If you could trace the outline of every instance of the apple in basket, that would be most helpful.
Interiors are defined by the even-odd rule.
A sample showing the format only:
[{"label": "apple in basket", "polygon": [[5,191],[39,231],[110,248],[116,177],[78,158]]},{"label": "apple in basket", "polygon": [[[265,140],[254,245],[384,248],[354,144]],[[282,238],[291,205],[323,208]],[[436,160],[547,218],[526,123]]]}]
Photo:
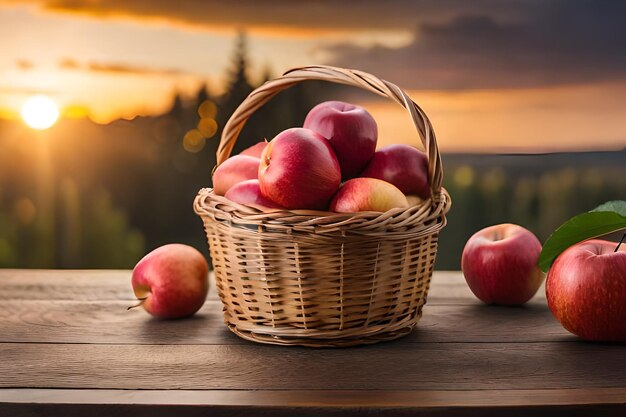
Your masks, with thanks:
[{"label": "apple in basket", "polygon": [[159,318],[180,318],[190,316],[200,309],[205,301],[209,286],[208,279],[208,264],[203,255],[193,247],[181,244],[169,244],[160,247],[149,253],[139,261],[133,270],[131,283],[135,295],[140,303],[130,308],[141,306],[150,314]]},{"label": "apple in basket", "polygon": [[309,129],[301,128],[292,128],[279,133],[267,146],[263,152],[258,173],[259,184],[262,195],[275,203],[288,209],[303,209],[326,210],[329,202],[338,189],[341,181],[341,173],[339,163],[328,141],[319,134]]},{"label": "apple in basket", "polygon": [[565,329],[586,340],[597,341],[626,342],[626,249],[617,250],[615,243],[602,240],[590,240],[572,246],[559,255],[549,270],[546,283],[547,302],[553,314]]},{"label": "apple in basket", "polygon": [[537,263],[542,247],[536,236],[528,230],[520,226],[512,224],[500,224],[485,228],[477,232],[467,241],[462,254],[462,271],[471,290],[479,299],[488,304],[521,305],[531,299],[542,283],[544,276]]},{"label": "apple in basket", "polygon": [[403,144],[394,144],[382,148],[375,152],[369,163],[360,175],[362,177],[367,177],[380,179],[388,182],[394,185],[407,195],[416,195],[424,199],[428,199],[430,195],[430,189],[428,177],[428,160],[426,154],[411,146]]},{"label": "apple in basket", "polygon": [[236,155],[229,158],[217,167],[213,175],[213,190],[217,195],[224,196],[231,187],[240,182],[252,179],[257,179],[259,167],[261,160],[255,157],[246,155]]},{"label": "apple in basket", "polygon": [[240,153],[240,155],[252,156],[253,157],[260,158],[263,151],[267,145],[268,141],[263,141],[258,143],[247,148]]},{"label": "apple in basket", "polygon": [[327,101],[319,104],[310,110],[305,119],[303,127],[317,132],[329,141],[337,157],[341,168],[342,176],[344,180],[358,176],[372,157],[376,149],[378,130],[374,118],[362,107],[339,101]]},{"label": "apple in basket", "polygon": [[267,208],[272,209],[281,209],[282,207],[270,200],[266,198],[261,194],[259,182],[256,178],[238,183],[232,187],[226,192],[225,197],[226,198],[232,201],[243,205],[252,206],[261,209]]},{"label": "apple in basket", "polygon": [[337,212],[350,213],[364,211],[368,211],[385,212],[394,208],[405,208],[409,206],[406,196],[395,186],[387,182],[381,180],[370,178],[354,178],[346,182],[342,185],[330,204],[330,211]]}]

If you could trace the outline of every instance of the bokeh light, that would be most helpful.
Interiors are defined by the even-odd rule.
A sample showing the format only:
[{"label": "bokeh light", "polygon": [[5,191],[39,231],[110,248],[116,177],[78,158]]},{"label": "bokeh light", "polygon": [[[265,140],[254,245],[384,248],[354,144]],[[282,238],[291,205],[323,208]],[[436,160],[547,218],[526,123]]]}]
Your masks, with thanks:
[{"label": "bokeh light", "polygon": [[209,100],[205,100],[199,105],[198,110],[198,114],[202,119],[206,118],[210,119],[214,119],[216,117],[217,113],[217,107],[215,103]]},{"label": "bokeh light", "polygon": [[456,184],[461,187],[468,187],[472,185],[474,181],[475,175],[474,169],[471,167],[466,165],[458,168],[454,171],[453,179]]},{"label": "bokeh light", "polygon": [[198,123],[197,128],[204,137],[208,139],[213,137],[216,134],[218,126],[216,120],[211,118],[202,118]]},{"label": "bokeh light", "polygon": [[24,197],[16,201],[13,208],[15,216],[19,222],[25,225],[31,224],[34,220],[36,216],[37,212],[36,206],[31,199]]},{"label": "bokeh light", "polygon": [[186,151],[193,153],[198,153],[204,148],[205,144],[205,138],[200,131],[196,129],[192,129],[187,132],[184,137],[183,142],[183,146]]}]

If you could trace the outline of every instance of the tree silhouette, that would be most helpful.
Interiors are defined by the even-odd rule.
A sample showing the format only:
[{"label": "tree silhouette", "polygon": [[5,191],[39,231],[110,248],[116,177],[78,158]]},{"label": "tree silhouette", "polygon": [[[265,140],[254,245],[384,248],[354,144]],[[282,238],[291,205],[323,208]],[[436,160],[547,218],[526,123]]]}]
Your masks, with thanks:
[{"label": "tree silhouette", "polygon": [[[247,41],[245,32],[241,31],[238,35],[235,47],[234,55],[232,61],[232,66],[227,75],[228,82],[225,94],[218,98],[219,111],[217,119],[219,126],[218,132],[220,135],[225,124],[235,110],[239,105],[254,89],[254,87],[249,80],[247,73],[248,62],[247,55]],[[252,139],[239,138],[237,149],[242,149],[255,143],[256,141]]]},{"label": "tree silhouette", "polygon": [[206,83],[205,83],[201,85],[196,94],[194,102],[192,107],[197,108],[204,102],[212,99],[209,93]]}]

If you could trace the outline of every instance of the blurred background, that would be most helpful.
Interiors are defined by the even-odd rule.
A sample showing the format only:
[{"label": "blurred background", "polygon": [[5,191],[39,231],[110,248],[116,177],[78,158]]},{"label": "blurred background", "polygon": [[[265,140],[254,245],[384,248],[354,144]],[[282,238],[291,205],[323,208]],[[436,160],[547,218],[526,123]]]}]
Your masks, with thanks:
[{"label": "blurred background", "polygon": [[[513,221],[534,231],[542,241],[563,221],[610,199],[626,199],[626,3],[618,1],[568,0],[387,1],[359,0],[349,2],[313,1],[162,1],[0,0],[0,267],[39,268],[130,268],[149,250],[169,242],[189,243],[207,253],[202,224],[191,208],[197,190],[210,185],[215,152],[223,126],[240,101],[257,86],[296,65],[329,64],[369,71],[404,88],[431,118],[443,153],[445,185],[454,199],[448,226],[441,235],[437,269],[460,269],[460,254],[467,237],[484,226]],[[349,88],[308,82],[282,93],[254,116],[243,131],[235,152],[290,127],[301,125],[309,108],[331,97],[364,105],[379,122],[379,146],[394,143],[422,144],[402,107]]]}]

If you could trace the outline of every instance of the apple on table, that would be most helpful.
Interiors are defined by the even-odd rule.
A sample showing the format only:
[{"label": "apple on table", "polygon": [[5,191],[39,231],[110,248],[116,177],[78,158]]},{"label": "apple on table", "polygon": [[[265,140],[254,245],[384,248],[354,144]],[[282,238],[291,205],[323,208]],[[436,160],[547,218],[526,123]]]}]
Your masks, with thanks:
[{"label": "apple on table", "polygon": [[626,342],[626,248],[615,243],[604,240],[595,239],[582,242],[571,246],[557,257],[548,272],[546,283],[546,295],[549,307],[556,319],[569,331],[586,340],[597,341]]},{"label": "apple on table", "polygon": [[512,224],[500,224],[485,228],[477,232],[467,241],[462,254],[462,271],[470,289],[480,300],[488,304],[517,305],[522,305],[532,298],[539,288],[544,278],[544,274],[537,265],[542,246],[540,242],[532,232],[518,225]]},{"label": "apple on table", "polygon": [[168,244],[155,249],[142,258],[133,269],[131,282],[134,293],[140,303],[130,308],[141,306],[150,314],[159,318],[180,318],[191,316],[201,308],[205,301],[209,286],[208,277],[208,263],[202,254],[191,246],[180,244]]}]

